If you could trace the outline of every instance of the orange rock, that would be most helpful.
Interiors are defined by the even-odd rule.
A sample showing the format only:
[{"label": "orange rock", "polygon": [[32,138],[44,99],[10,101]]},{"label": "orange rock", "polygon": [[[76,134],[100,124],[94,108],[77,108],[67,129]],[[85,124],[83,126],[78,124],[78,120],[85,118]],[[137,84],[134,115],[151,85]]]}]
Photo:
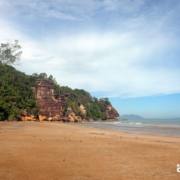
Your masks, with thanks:
[{"label": "orange rock", "polygon": [[39,115],[39,121],[43,121],[48,120],[48,117],[44,115]]},{"label": "orange rock", "polygon": [[78,122],[82,121],[82,119],[79,115],[78,117],[74,112],[72,112],[68,114],[67,119],[69,122]]},{"label": "orange rock", "polygon": [[22,115],[21,118],[22,121],[33,121],[37,120],[34,115]]}]

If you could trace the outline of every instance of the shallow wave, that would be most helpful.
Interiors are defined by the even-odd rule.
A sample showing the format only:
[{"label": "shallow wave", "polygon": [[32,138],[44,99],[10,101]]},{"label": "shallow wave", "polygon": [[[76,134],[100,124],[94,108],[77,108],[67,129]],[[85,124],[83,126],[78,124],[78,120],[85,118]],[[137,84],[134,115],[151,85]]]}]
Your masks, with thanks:
[{"label": "shallow wave", "polygon": [[122,125],[131,126],[144,126],[145,124],[141,122],[132,122],[128,121],[124,122],[122,121],[118,121],[120,122],[110,122],[109,124],[115,125],[119,126],[117,125],[124,126]]},{"label": "shallow wave", "polygon": [[110,122],[98,121],[100,122],[94,122],[84,123],[84,125],[97,128],[103,129],[107,129],[119,131],[133,133],[139,134],[140,133],[144,134],[159,135],[171,136],[180,137],[180,126],[172,124],[173,125],[161,124],[145,123],[138,121],[139,122],[125,121],[127,122],[122,121]]}]

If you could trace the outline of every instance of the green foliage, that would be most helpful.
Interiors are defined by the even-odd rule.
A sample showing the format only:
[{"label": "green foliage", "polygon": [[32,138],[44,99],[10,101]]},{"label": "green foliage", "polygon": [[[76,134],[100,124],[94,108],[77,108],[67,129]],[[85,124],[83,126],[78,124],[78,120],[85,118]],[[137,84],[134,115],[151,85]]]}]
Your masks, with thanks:
[{"label": "green foliage", "polygon": [[110,104],[109,100],[107,98],[100,101],[96,98],[92,97],[89,93],[84,90],[80,89],[74,89],[74,90],[68,87],[61,86],[60,88],[59,86],[59,91],[61,95],[64,94],[69,94],[67,102],[66,107],[70,107],[77,115],[80,115],[79,106],[82,104],[85,108],[87,112],[86,116],[86,120],[87,119],[100,120],[98,119],[105,120],[106,118],[106,112],[105,114],[106,108],[106,104]]},{"label": "green foliage", "polygon": [[98,119],[105,120],[106,118],[106,109],[107,105],[111,105],[111,104],[108,99],[109,98],[103,98],[99,100],[97,98],[93,97],[86,91],[82,89],[71,89],[70,87],[66,86],[62,86],[58,85],[56,81],[52,75],[49,76],[49,77],[44,73],[40,73],[42,74],[36,75],[37,80],[38,79],[43,79],[41,78],[48,79],[53,83],[56,95],[63,95],[67,96],[66,104],[64,110],[64,114],[66,114],[68,110],[68,108],[72,109],[72,110],[75,114],[80,116],[82,115],[80,112],[80,105],[83,105],[85,108],[87,113],[85,118],[87,119],[100,120]]},{"label": "green foliage", "polygon": [[22,111],[26,111],[31,114],[31,111],[35,111],[36,107],[35,99],[33,93],[32,88],[35,84],[35,80],[32,76],[28,76],[23,73],[16,70],[12,67],[8,65],[0,63],[0,120],[9,119],[18,119],[19,116]]},{"label": "green foliage", "polygon": [[86,110],[86,114],[84,118],[88,119],[101,120],[106,119],[106,107],[111,104],[107,98],[98,100],[97,98],[92,97],[89,93],[84,90],[80,89],[72,89],[66,86],[62,86],[58,85],[56,81],[52,75],[48,76],[46,73],[34,74],[30,76],[27,75],[6,64],[0,63],[0,120],[11,120],[18,119],[21,113],[25,112],[36,115],[38,114],[38,110],[36,106],[36,103],[33,91],[33,87],[35,87],[37,80],[43,79],[47,79],[51,81],[54,87],[56,96],[63,95],[67,97],[65,106],[63,114],[66,114],[69,108],[77,115],[81,116],[82,115],[80,111],[80,105],[84,106]]},{"label": "green foliage", "polygon": [[18,71],[14,68],[8,65],[15,63],[20,57],[22,51],[20,51],[21,47],[16,39],[13,43],[1,43],[0,48],[0,120],[10,119],[8,120],[18,119],[21,113],[24,112],[35,115],[38,114],[38,110],[36,106],[36,102],[32,88],[35,87],[37,80],[47,79],[52,82],[53,86],[54,86],[55,96],[63,95],[67,97],[65,106],[64,110],[64,114],[66,114],[69,108],[77,115],[83,115],[80,111],[80,105],[84,106],[86,110],[85,117],[82,118],[98,120],[99,119],[106,119],[106,107],[111,104],[107,98],[101,99],[99,100],[93,97],[87,92],[81,89],[72,89],[66,86],[60,86],[56,81],[52,75],[48,76],[46,73],[34,74],[30,76]]},{"label": "green foliage", "polygon": [[100,108],[98,104],[94,102],[90,102],[87,107],[87,115],[88,117],[93,119],[96,120],[103,118],[102,117],[102,113]]}]

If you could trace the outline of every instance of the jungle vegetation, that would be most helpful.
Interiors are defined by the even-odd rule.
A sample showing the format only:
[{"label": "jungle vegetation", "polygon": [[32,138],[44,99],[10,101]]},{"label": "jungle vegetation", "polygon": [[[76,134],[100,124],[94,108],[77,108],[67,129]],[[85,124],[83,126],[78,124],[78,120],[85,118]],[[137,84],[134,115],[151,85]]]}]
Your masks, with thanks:
[{"label": "jungle vegetation", "polygon": [[99,99],[91,96],[87,91],[80,89],[73,89],[69,87],[65,86],[60,86],[52,75],[48,75],[44,73],[28,75],[15,69],[13,66],[20,58],[21,54],[22,54],[21,47],[18,43],[18,40],[13,43],[5,43],[0,45],[0,120],[12,120],[19,119],[22,112],[26,111],[27,113],[37,115],[38,113],[38,107],[37,107],[33,91],[33,87],[35,87],[37,80],[46,79],[50,80],[53,84],[55,90],[55,94],[62,95],[69,94],[66,104],[66,107],[64,111],[68,111],[67,110],[69,106],[77,115],[82,115],[80,114],[79,105],[82,104],[85,108],[87,113],[85,118],[89,119],[98,120],[98,119],[105,120],[106,118],[106,105],[111,104],[107,98]]}]

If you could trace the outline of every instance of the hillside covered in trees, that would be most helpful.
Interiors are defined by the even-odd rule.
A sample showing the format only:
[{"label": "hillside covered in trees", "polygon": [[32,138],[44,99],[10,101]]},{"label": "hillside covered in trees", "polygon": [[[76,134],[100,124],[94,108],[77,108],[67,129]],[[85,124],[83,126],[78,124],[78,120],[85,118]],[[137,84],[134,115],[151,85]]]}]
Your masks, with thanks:
[{"label": "hillside covered in trees", "polygon": [[25,111],[29,114],[38,115],[38,109],[33,91],[33,87],[35,87],[37,81],[43,79],[47,79],[53,83],[54,88],[56,96],[61,95],[69,94],[68,98],[67,98],[65,107],[63,113],[66,114],[66,110],[67,112],[70,107],[74,113],[81,116],[79,106],[81,103],[85,107],[86,111],[86,115],[85,119],[90,119],[97,120],[99,119],[104,120],[108,119],[106,112],[107,105],[111,105],[107,98],[99,99],[92,97],[89,93],[84,90],[78,89],[71,89],[70,87],[58,85],[52,75],[48,76],[46,73],[27,75],[17,70],[11,66],[6,64],[0,63],[0,120],[11,120],[20,119],[21,114]]},{"label": "hillside covered in trees", "polygon": [[[119,116],[117,111],[113,108],[111,104],[107,98],[99,99],[92,97],[89,93],[84,90],[80,89],[71,89],[70,87],[57,85],[58,84],[52,75],[48,75],[44,73],[28,75],[17,70],[12,66],[20,57],[22,53],[21,48],[17,40],[12,43],[1,43],[0,48],[0,120],[10,120],[21,119],[22,115],[26,114],[37,118],[40,114],[40,109],[48,110],[49,115],[55,111],[52,109],[59,109],[57,110],[61,115],[61,117],[67,117],[70,115],[75,117],[79,117],[81,120],[84,119],[90,120],[91,119],[95,120],[102,119],[100,120],[113,119]],[[37,94],[35,93],[37,86],[37,82],[44,82],[42,81],[50,83],[51,89],[47,89],[42,92],[46,94],[42,99],[38,100],[42,102],[38,104]],[[66,95],[66,99],[60,102],[60,97],[65,97]],[[47,102],[49,97],[49,103]],[[38,105],[42,105],[41,107]],[[47,109],[51,109],[50,111]],[[51,94],[51,96],[48,95]]]}]

